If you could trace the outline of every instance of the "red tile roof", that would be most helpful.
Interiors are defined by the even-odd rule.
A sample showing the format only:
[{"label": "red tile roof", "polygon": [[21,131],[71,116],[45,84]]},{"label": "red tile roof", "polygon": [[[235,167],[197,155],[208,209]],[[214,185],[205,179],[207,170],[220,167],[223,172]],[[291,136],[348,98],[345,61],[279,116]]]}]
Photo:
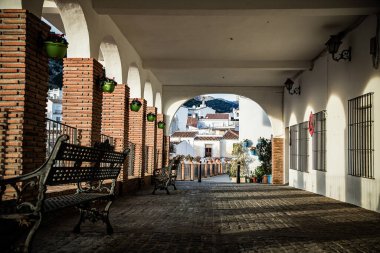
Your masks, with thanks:
[{"label": "red tile roof", "polygon": [[232,130],[228,130],[228,132],[227,130],[223,137],[223,139],[239,139],[239,132],[237,131]]},{"label": "red tile roof", "polygon": [[184,132],[178,131],[174,133],[171,136],[171,137],[176,138],[176,137],[179,138],[193,138],[199,133],[195,131],[186,131]]},{"label": "red tile roof", "polygon": [[205,118],[206,119],[224,119],[228,120],[229,118],[229,114],[220,113],[216,113],[214,114],[207,114]]},{"label": "red tile roof", "polygon": [[198,136],[193,140],[204,141],[219,141],[223,138],[219,136]]},{"label": "red tile roof", "polygon": [[197,127],[198,120],[196,119],[198,118],[188,117],[187,121],[187,125],[190,126]]}]

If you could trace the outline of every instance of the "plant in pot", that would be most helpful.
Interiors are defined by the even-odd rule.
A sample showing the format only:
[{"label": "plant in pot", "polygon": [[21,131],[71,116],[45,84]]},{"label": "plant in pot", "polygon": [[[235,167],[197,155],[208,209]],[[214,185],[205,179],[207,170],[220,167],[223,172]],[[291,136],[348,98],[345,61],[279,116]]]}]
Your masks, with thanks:
[{"label": "plant in pot", "polygon": [[261,183],[264,175],[265,175],[265,171],[263,167],[262,166],[258,166],[255,171],[255,175],[257,179],[257,183]]},{"label": "plant in pot", "polygon": [[157,127],[160,129],[164,129],[165,127],[165,122],[161,121],[160,120],[157,124]]},{"label": "plant in pot", "polygon": [[130,105],[130,109],[133,111],[138,112],[142,105],[142,103],[136,98],[134,99],[133,99]]},{"label": "plant in pot", "polygon": [[117,83],[114,79],[110,79],[110,78],[105,77],[103,78],[102,78],[100,82],[102,89],[103,92],[112,93],[114,91],[115,87],[117,84]]},{"label": "plant in pot", "polygon": [[154,122],[156,119],[156,115],[153,113],[148,113],[147,116],[147,120],[150,122]]},{"label": "plant in pot", "polygon": [[264,172],[264,175],[266,175],[268,180],[268,183],[271,183],[272,171],[272,144],[270,139],[268,139],[260,137],[256,146],[259,161],[261,162],[261,166]]},{"label": "plant in pot", "polygon": [[48,38],[45,40],[44,45],[46,51],[49,58],[60,59],[64,58],[67,52],[68,44],[67,40],[64,38],[64,34],[55,34],[54,32],[50,32],[52,33],[49,33]]}]

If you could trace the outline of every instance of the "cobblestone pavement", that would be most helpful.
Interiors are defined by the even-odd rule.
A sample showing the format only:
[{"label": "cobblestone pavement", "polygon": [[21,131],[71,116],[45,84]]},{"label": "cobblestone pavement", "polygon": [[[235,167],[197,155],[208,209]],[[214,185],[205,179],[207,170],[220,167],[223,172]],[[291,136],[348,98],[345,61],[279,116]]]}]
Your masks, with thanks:
[{"label": "cobblestone pavement", "polygon": [[336,201],[319,195],[285,186],[273,186],[269,185],[216,183],[177,182],[178,190],[169,195],[159,190],[156,195],[151,195],[151,189],[140,192],[133,196],[126,196],[118,199],[111,208],[111,222],[115,228],[112,236],[105,235],[105,226],[100,222],[96,224],[86,223],[82,226],[82,232],[78,235],[70,232],[77,220],[78,216],[66,212],[65,217],[48,217],[36,235],[33,252],[166,252],[309,252],[380,252],[380,214],[362,209],[352,205]]}]

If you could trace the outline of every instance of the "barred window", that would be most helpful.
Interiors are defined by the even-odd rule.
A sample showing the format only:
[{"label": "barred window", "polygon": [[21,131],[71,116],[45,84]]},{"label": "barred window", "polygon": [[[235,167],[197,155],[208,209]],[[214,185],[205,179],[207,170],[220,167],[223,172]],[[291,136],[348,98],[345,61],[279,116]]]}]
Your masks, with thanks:
[{"label": "barred window", "polygon": [[299,124],[291,126],[290,129],[290,168],[296,170],[304,172],[308,172],[308,155],[309,157],[308,146],[309,139],[308,132],[308,122],[304,122]]},{"label": "barred window", "polygon": [[289,130],[290,140],[289,144],[290,146],[290,169],[297,170],[298,170],[298,151],[297,146],[298,140],[298,125],[292,125],[294,126],[290,126],[290,132]]},{"label": "barred window", "polygon": [[313,169],[316,170],[322,171],[326,171],[326,111],[324,110],[325,111],[321,111],[314,114],[314,133],[312,138],[313,156]]},{"label": "barred window", "polygon": [[349,175],[367,178],[374,178],[374,115],[373,108],[373,93],[370,93],[354,98],[348,101],[348,158],[348,173]]},{"label": "barred window", "polygon": [[299,166],[298,170],[304,172],[308,172],[308,167],[309,147],[308,149],[309,141],[308,120],[307,122],[299,123],[299,137],[298,142],[299,150],[298,152]]}]

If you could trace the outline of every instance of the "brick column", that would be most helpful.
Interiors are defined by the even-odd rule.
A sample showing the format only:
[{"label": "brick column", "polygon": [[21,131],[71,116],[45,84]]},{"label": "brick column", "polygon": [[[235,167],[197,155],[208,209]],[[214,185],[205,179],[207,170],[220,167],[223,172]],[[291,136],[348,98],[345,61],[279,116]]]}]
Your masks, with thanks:
[{"label": "brick column", "polygon": [[276,137],[272,138],[272,174],[273,184],[283,184],[284,182],[284,138],[279,138]]},{"label": "brick column", "polygon": [[[157,163],[157,168],[161,168],[163,167],[163,163],[164,145],[164,129],[157,129],[156,145],[157,159],[156,157]],[[162,114],[157,114],[157,122],[161,121],[165,122],[164,119],[164,115]]]},{"label": "brick column", "polygon": [[170,136],[164,136],[164,149],[163,158],[164,166],[168,166],[169,165],[170,151]]},{"label": "brick column", "polygon": [[[146,145],[148,148],[147,156],[148,155],[146,162],[147,160],[146,169],[147,174],[152,174],[154,169],[157,168],[156,161],[156,157],[157,157],[156,153],[157,135],[157,119],[153,122],[149,122],[145,116],[146,124],[146,128],[145,137]],[[149,107],[151,106],[147,107],[147,114],[150,113],[157,115],[157,108],[155,107]]]},{"label": "brick column", "polygon": [[[143,104],[138,112],[131,111],[129,108],[129,126],[128,131],[129,137],[129,141],[135,144],[135,149],[134,166],[133,173],[134,177],[144,178],[145,161],[145,157],[144,150],[146,143],[145,137],[146,127],[146,115],[147,105],[145,100],[141,98],[139,101]],[[129,102],[130,103],[134,100],[130,98]]]},{"label": "brick column", "polygon": [[80,144],[86,146],[93,146],[95,142],[100,142],[101,136],[101,125],[102,103],[103,93],[97,82],[98,78],[103,75],[103,69],[101,64],[93,58],[65,58],[63,66],[63,99],[62,103],[63,113],[63,123],[81,130],[81,135]]},{"label": "brick column", "polygon": [[[104,93],[103,96],[102,121],[102,134],[104,134],[113,137],[115,141],[115,150],[121,152],[128,147],[128,135],[129,107],[129,86],[122,84],[118,84],[115,88],[114,93]],[[128,159],[126,159],[124,165],[118,179],[122,181],[122,182],[126,182],[128,178]]]},{"label": "brick column", "polygon": [[41,43],[48,35],[50,27],[37,17],[25,10],[20,9],[14,10],[4,9],[0,11],[0,124],[3,125],[2,136],[3,147],[0,167],[6,168],[2,171],[3,177],[25,174],[34,170],[44,163],[46,157],[46,100],[48,88],[48,59]]}]

